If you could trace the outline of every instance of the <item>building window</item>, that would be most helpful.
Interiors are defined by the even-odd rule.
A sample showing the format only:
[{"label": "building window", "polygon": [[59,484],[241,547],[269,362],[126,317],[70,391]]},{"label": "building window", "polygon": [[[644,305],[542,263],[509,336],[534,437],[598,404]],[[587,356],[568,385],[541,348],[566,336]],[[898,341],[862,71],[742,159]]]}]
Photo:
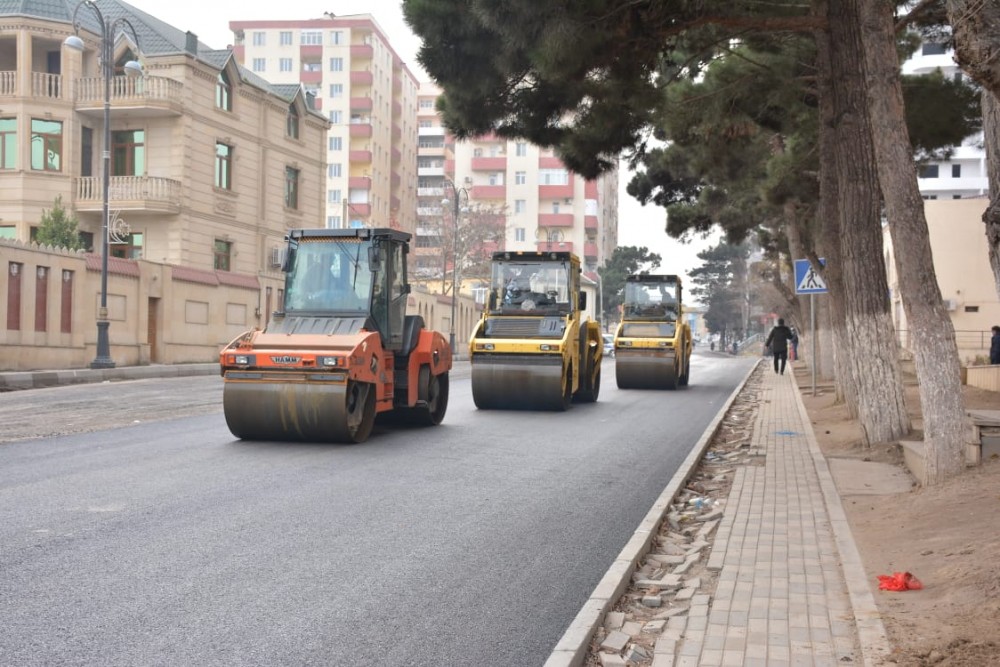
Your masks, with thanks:
[{"label": "building window", "polygon": [[342,137],[329,137],[329,150],[334,151],[342,151]]},{"label": "building window", "polygon": [[328,164],[328,169],[329,177],[334,178],[340,178],[342,175],[342,165],[339,163]]},{"label": "building window", "polygon": [[265,72],[266,68],[266,58],[254,58],[252,62],[252,70],[255,72]]},{"label": "building window", "polygon": [[920,172],[920,178],[938,178],[939,174],[939,165],[934,164],[932,165],[927,165],[923,166]]},{"label": "building window", "polygon": [[331,110],[329,113],[329,119],[332,124],[342,124],[342,111],[336,110]]},{"label": "building window", "polygon": [[293,72],[293,60],[290,58],[279,58],[279,68],[280,72]]},{"label": "building window", "polygon": [[286,167],[285,174],[285,192],[284,199],[285,207],[291,209],[298,209],[299,170],[291,167]]},{"label": "building window", "polygon": [[433,125],[431,120],[422,120],[418,121],[418,127],[421,128],[429,128],[433,127]]},{"label": "building window", "polygon": [[0,120],[0,169],[12,169],[16,168],[16,163],[17,151],[16,147],[17,139],[17,118],[5,118]]},{"label": "building window", "polygon": [[231,172],[233,152],[233,147],[221,142],[216,142],[215,172],[215,177],[214,184],[216,188],[231,190],[232,186]]},{"label": "building window", "polygon": [[515,214],[522,213],[526,212],[526,200],[522,199],[517,199],[519,200],[515,200]]},{"label": "building window", "polygon": [[329,88],[329,97],[333,98],[337,98],[342,97],[343,93],[343,84],[331,84]]},{"label": "building window", "polygon": [[494,172],[489,174],[488,181],[490,186],[504,185],[504,172]]},{"label": "building window", "polygon": [[252,33],[252,40],[253,46],[266,46],[266,33],[261,31],[257,31]]},{"label": "building window", "polygon": [[524,242],[526,238],[526,233],[524,228],[515,228],[514,232],[515,242]]},{"label": "building window", "polygon": [[569,182],[569,175],[567,170],[563,169],[541,169],[539,172],[539,183],[542,185],[567,185]]},{"label": "building window", "polygon": [[0,239],[16,239],[16,227],[12,225],[5,225],[0,227]]},{"label": "building window", "polygon": [[433,109],[435,105],[435,99],[425,99],[427,98],[419,100],[419,109]]},{"label": "building window", "polygon": [[963,195],[959,194],[953,194],[952,197],[952,199],[961,199]]},{"label": "building window", "polygon": [[322,70],[321,62],[302,62],[302,70],[305,72],[321,72]]},{"label": "building window", "polygon": [[556,201],[552,203],[552,213],[555,214],[559,214],[560,212],[560,202]]},{"label": "building window", "polygon": [[216,88],[216,101],[215,99],[216,108],[226,111],[232,112],[232,87],[228,75],[225,71],[221,71],[218,76]]},{"label": "building window", "polygon": [[322,45],[322,33],[319,31],[302,31],[300,35],[300,45]]},{"label": "building window", "polygon": [[515,185],[522,185],[526,184],[526,171],[516,171],[515,174]]},{"label": "building window", "polygon": [[329,65],[330,71],[337,72],[343,71],[343,66],[344,62],[343,58],[339,57],[330,58]]},{"label": "building window", "polygon": [[342,220],[341,216],[337,215],[332,216],[327,216],[327,227],[335,229],[340,228],[342,224],[341,220]]},{"label": "building window", "polygon": [[961,178],[961,164],[952,164],[952,178]]},{"label": "building window", "polygon": [[343,42],[343,31],[337,30],[335,31],[330,31],[330,45],[341,45]]},{"label": "building window", "polygon": [[964,311],[970,313],[975,313],[979,312],[979,306],[970,306],[966,305],[968,306],[964,306]]},{"label": "building window", "polygon": [[31,119],[31,170],[58,172],[61,171],[62,132],[62,122]]},{"label": "building window", "polygon": [[289,138],[298,139],[300,127],[299,128],[300,120],[299,115],[294,105],[290,105],[286,121],[286,133]]},{"label": "building window", "polygon": [[527,144],[523,142],[516,142],[516,148],[515,155],[520,157],[527,156]]},{"label": "building window", "polygon": [[225,271],[230,271],[231,261],[232,243],[224,240],[216,239],[214,242],[214,269]]},{"label": "building window", "polygon": [[279,34],[279,42],[281,46],[288,46],[292,45],[293,41],[293,33],[290,31],[281,31]]},{"label": "building window", "polygon": [[328,191],[328,203],[340,203],[342,200],[342,191],[339,189],[332,189]]},{"label": "building window", "polygon": [[145,157],[144,130],[125,130],[123,131],[113,131],[112,136],[112,176],[141,176],[145,174]]},{"label": "building window", "polygon": [[921,48],[922,55],[942,55],[946,53],[946,46],[942,43],[925,42]]},{"label": "building window", "polygon": [[127,259],[142,259],[143,237],[143,233],[133,233],[128,235],[123,243],[114,243],[110,248],[110,255],[116,257]]}]

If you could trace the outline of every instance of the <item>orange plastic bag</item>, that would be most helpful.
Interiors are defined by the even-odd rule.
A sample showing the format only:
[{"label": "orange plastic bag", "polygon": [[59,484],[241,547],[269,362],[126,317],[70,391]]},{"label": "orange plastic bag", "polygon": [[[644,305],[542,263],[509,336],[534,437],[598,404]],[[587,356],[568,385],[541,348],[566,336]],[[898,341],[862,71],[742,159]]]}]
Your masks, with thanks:
[{"label": "orange plastic bag", "polygon": [[879,585],[880,590],[896,591],[919,590],[923,588],[922,582],[908,572],[894,572],[892,576],[886,575],[878,575]]}]

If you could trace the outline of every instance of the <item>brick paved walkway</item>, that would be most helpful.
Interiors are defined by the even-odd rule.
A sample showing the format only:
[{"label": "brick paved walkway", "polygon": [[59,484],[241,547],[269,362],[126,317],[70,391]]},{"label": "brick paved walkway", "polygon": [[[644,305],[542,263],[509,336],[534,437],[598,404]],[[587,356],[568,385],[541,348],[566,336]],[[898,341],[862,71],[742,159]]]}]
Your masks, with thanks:
[{"label": "brick paved walkway", "polygon": [[711,600],[693,606],[673,655],[658,651],[653,666],[702,667],[720,666],[771,667],[796,666],[877,665],[888,651],[888,644],[829,470],[816,442],[790,373],[782,376],[766,372],[751,448],[760,463],[738,469],[707,567],[719,573],[718,587]]}]

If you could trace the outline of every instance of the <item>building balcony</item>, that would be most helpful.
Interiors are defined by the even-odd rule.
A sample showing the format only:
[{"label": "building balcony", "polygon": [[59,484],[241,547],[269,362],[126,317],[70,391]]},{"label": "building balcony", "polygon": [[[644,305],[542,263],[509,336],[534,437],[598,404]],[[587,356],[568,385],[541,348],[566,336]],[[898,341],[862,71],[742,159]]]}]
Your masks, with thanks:
[{"label": "building balcony", "polygon": [[574,196],[574,187],[573,182],[565,185],[539,185],[539,199],[572,199]]},{"label": "building balcony", "polygon": [[351,176],[349,179],[349,188],[351,189],[370,190],[372,186],[372,180],[370,177],[360,176]]},{"label": "building balcony", "polygon": [[417,215],[426,218],[440,218],[443,214],[443,208],[439,206],[437,207],[417,207]]},{"label": "building balcony", "polygon": [[571,213],[552,213],[548,214],[538,214],[538,227],[572,227],[574,223],[574,215]]},{"label": "building balcony", "polygon": [[369,123],[352,123],[350,126],[350,137],[355,138],[370,138],[373,134],[373,126]]},{"label": "building balcony", "polygon": [[371,97],[350,97],[350,111],[367,111],[373,109],[373,101]]},{"label": "building balcony", "polygon": [[418,167],[418,176],[445,176],[445,169],[441,165],[436,167]]},{"label": "building balcony", "polygon": [[300,82],[304,84],[322,84],[323,74],[321,70],[302,70],[300,73]]},{"label": "building balcony", "polygon": [[574,242],[560,241],[554,241],[552,242],[537,242],[536,245],[538,251],[545,252],[573,252]]},{"label": "building balcony", "polygon": [[505,171],[507,166],[507,158],[502,156],[500,157],[473,157],[471,160],[471,169],[474,171]]},{"label": "building balcony", "polygon": [[538,165],[540,169],[564,169],[566,168],[563,162],[558,157],[550,156],[540,156],[539,159]]},{"label": "building balcony", "polygon": [[584,255],[586,259],[591,260],[596,260],[598,257],[598,247],[596,243],[590,242],[585,242],[584,245]]},{"label": "building balcony", "polygon": [[362,70],[356,70],[350,72],[350,83],[354,86],[359,86],[372,85],[374,79],[372,71]]},{"label": "building balcony", "polygon": [[585,199],[596,200],[598,199],[598,188],[596,180],[589,180],[585,182],[584,195]]},{"label": "building balcony", "polygon": [[417,188],[417,196],[420,197],[439,197],[439,198],[444,196],[444,187],[423,187],[421,188]]},{"label": "building balcony", "polygon": [[397,102],[393,102],[392,107],[392,113],[393,117],[398,117],[402,115],[402,107],[401,103]]},{"label": "building balcony", "polygon": [[323,45],[300,45],[300,60],[316,60],[321,58],[323,53]]},{"label": "building balcony", "polygon": [[401,199],[393,195],[390,199],[390,210],[397,211],[399,210],[401,203]]},{"label": "building balcony", "polygon": [[590,231],[594,231],[598,230],[598,220],[597,216],[593,215],[584,215],[584,226],[585,230]]},{"label": "building balcony", "polygon": [[353,203],[349,202],[347,204],[349,216],[359,216],[366,217],[371,214],[371,205],[368,203]]},{"label": "building balcony", "polygon": [[506,185],[474,185],[471,189],[471,198],[477,200],[506,200]]},{"label": "building balcony", "polygon": [[[150,76],[135,78],[124,76],[115,76],[111,83],[111,110],[129,110],[132,117],[179,116],[183,114],[183,84],[176,80],[164,77]],[[87,77],[76,80],[75,103],[77,112],[93,117],[102,117],[103,111],[105,82],[103,77]]]},{"label": "building balcony", "polygon": [[392,188],[397,188],[401,185],[402,181],[402,176],[398,173],[393,173],[390,179],[390,183]]},{"label": "building balcony", "polygon": [[391,136],[393,141],[399,141],[402,137],[402,129],[397,125],[393,125]]},{"label": "building balcony", "polygon": [[401,151],[394,147],[391,151],[391,163],[396,164],[400,162],[401,158]]},{"label": "building balcony", "polygon": [[441,146],[418,146],[417,153],[418,156],[436,157],[444,158],[446,153],[443,145]]},{"label": "building balcony", "polygon": [[443,126],[432,126],[428,127],[418,127],[418,136],[422,137],[427,136],[432,136],[436,137],[439,136],[444,137],[446,131]]},{"label": "building balcony", "polygon": [[351,164],[371,164],[372,160],[372,151],[368,150],[351,150],[349,153],[349,159]]},{"label": "building balcony", "polygon": [[364,60],[368,60],[372,59],[374,53],[374,49],[372,45],[364,44],[352,44],[350,47],[350,54],[353,59]]},{"label": "building balcony", "polygon": [[[111,208],[122,211],[179,214],[181,210],[181,182],[167,178],[143,176],[111,176],[109,186],[109,200]],[[75,191],[74,206],[78,211],[85,212],[94,211],[99,212],[103,210],[103,198],[102,177],[82,177],[75,179]]]},{"label": "building balcony", "polygon": [[479,143],[504,143],[506,140],[498,136],[495,133],[492,132],[476,137],[475,136],[472,140]]}]

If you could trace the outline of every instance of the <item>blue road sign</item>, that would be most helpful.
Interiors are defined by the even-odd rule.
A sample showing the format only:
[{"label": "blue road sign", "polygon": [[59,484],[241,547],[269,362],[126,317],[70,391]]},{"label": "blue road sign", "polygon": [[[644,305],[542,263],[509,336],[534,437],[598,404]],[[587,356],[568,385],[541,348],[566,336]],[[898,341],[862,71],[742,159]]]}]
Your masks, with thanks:
[{"label": "blue road sign", "polygon": [[[821,294],[829,292],[821,275],[815,271],[808,259],[796,259],[794,264],[795,272],[795,290],[796,294]],[[820,263],[825,266],[825,258],[820,258]]]}]

